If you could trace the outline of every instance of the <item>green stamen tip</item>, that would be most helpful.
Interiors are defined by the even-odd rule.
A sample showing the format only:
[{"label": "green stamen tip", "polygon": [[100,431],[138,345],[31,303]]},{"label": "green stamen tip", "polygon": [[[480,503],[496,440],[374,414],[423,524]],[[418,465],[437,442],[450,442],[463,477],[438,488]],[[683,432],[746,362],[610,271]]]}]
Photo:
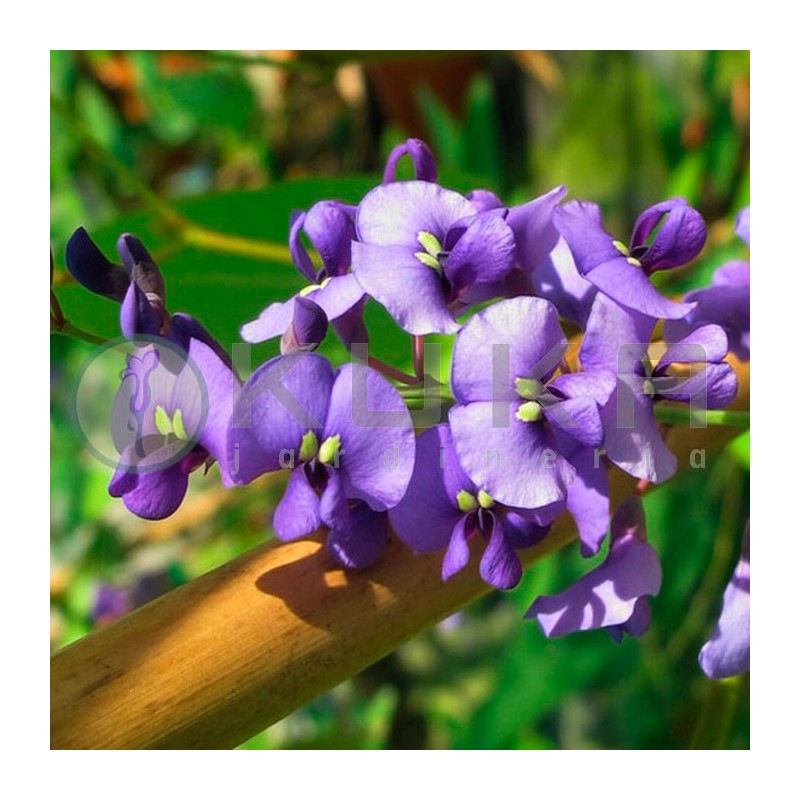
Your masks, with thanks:
[{"label": "green stamen tip", "polygon": [[173,414],[172,425],[174,432],[178,439],[185,441],[188,441],[189,437],[187,433],[183,422],[181,409],[177,408]]},{"label": "green stamen tip", "polygon": [[173,432],[173,424],[163,406],[158,405],[155,410],[155,424],[159,433],[166,436]]},{"label": "green stamen tip", "polygon": [[476,510],[478,506],[478,502],[474,496],[469,492],[465,490],[460,490],[457,495],[456,498],[459,510],[464,513],[468,513]]},{"label": "green stamen tip", "polygon": [[314,431],[309,430],[302,436],[299,454],[300,460],[306,462],[314,458],[318,451],[318,441]]},{"label": "green stamen tip", "polygon": [[628,263],[632,265],[637,267],[641,267],[642,266],[641,262],[637,259],[633,257],[628,257],[627,259]]},{"label": "green stamen tip", "polygon": [[302,288],[299,293],[300,297],[305,297],[322,288],[322,284],[311,284]]},{"label": "green stamen tip", "polygon": [[651,398],[655,396],[656,390],[652,380],[646,378],[643,383],[643,391],[646,396]]},{"label": "green stamen tip", "polygon": [[613,243],[614,247],[624,256],[629,256],[630,252],[628,247],[622,242],[618,240],[614,240]]},{"label": "green stamen tip", "polygon": [[321,464],[328,464],[333,463],[339,453],[341,446],[341,436],[338,434],[327,438],[322,444],[319,449],[318,459]]},{"label": "green stamen tip", "polygon": [[435,259],[442,251],[442,247],[440,242],[433,234],[423,231],[417,235],[417,240],[427,253]]},{"label": "green stamen tip", "polygon": [[543,386],[541,382],[535,379],[519,378],[515,378],[515,389],[518,396],[524,399],[532,400],[539,396],[543,390]]},{"label": "green stamen tip", "polygon": [[481,508],[486,509],[491,509],[495,505],[495,501],[493,499],[489,494],[482,490],[480,490],[478,494],[478,502]]},{"label": "green stamen tip", "polygon": [[441,271],[441,266],[439,262],[435,257],[423,252],[418,252],[414,254],[418,260],[425,265],[439,272]]},{"label": "green stamen tip", "polygon": [[519,420],[525,422],[535,422],[542,418],[543,412],[542,406],[537,401],[530,401],[525,403],[524,403],[518,408],[515,416]]}]

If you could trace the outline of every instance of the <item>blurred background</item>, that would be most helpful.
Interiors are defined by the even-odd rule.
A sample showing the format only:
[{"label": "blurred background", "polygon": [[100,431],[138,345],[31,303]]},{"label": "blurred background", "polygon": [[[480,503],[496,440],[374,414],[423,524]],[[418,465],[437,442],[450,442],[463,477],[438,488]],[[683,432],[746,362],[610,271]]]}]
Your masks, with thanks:
[{"label": "blurred background", "polygon": [[[84,225],[110,257],[119,233],[134,232],[150,247],[166,278],[169,308],[193,313],[227,346],[239,341],[238,328],[271,302],[286,299],[304,284],[285,253],[290,212],[329,197],[355,202],[377,181],[390,148],[410,135],[422,138],[436,151],[441,183],[459,190],[491,188],[512,205],[564,183],[575,197],[601,203],[609,229],[625,235],[644,206],[678,194],[700,209],[709,224],[709,241],[698,263],[661,278],[674,293],[709,283],[711,271],[726,260],[750,257],[733,233],[734,214],[749,202],[749,51],[567,52],[51,51],[51,245],[54,262],[53,289],[70,324],[99,338],[118,336],[118,307],[75,286],[64,269],[64,243],[77,226]],[[405,647],[249,741],[244,748],[503,748],[532,749],[749,747],[748,680],[724,687],[708,681],[697,666],[697,652],[713,628],[749,512],[749,434],[743,434],[702,469],[688,471],[646,497],[649,533],[663,560],[664,580],[648,635],[616,646],[602,630],[551,642],[523,614],[536,595],[560,590],[593,565],[571,548],[532,567],[514,592],[492,594],[409,642]],[[56,334],[51,337],[51,647],[56,650],[152,598],[264,541],[282,486],[280,475],[232,492],[221,489],[215,473],[194,473],[186,502],[171,519],[148,523],[134,517],[106,493],[111,469],[91,456],[70,418],[70,391],[95,345]],[[373,302],[366,313],[374,353],[397,366],[410,368],[408,339]],[[275,342],[254,348],[253,366],[278,351]],[[346,355],[330,338],[322,350],[336,360]]]}]

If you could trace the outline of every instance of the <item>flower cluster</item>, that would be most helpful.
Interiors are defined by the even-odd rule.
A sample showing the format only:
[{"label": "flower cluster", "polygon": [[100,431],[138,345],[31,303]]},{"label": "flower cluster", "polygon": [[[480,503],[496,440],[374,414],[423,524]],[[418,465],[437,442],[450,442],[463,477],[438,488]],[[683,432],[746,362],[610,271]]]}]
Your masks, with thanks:
[{"label": "flower cluster", "polygon": [[[638,492],[611,510],[607,474],[615,466],[646,483],[661,483],[676,471],[676,459],[664,442],[656,408],[663,402],[688,404],[694,409],[721,409],[736,397],[737,382],[727,354],[749,359],[749,265],[736,261],[717,269],[712,285],[677,301],[664,295],[652,276],[690,263],[704,248],[707,230],[700,214],[679,197],[643,210],[627,239],[608,233],[597,204],[565,200],[565,186],[511,208],[486,189],[463,194],[438,184],[434,158],[424,143],[411,139],[392,151],[382,181],[355,205],[326,199],[290,219],[289,243],[292,260],[307,284],[285,302],[270,305],[240,331],[247,343],[280,338],[281,355],[258,367],[243,386],[222,347],[191,316],[167,313],[162,275],[141,243],[126,233],[118,244],[123,267],[110,263],[80,229],[68,244],[67,267],[82,285],[121,304],[121,330],[138,345],[124,373],[119,402],[140,420],[119,449],[125,456],[109,487],[135,513],[150,519],[168,515],[181,503],[190,471],[217,460],[225,486],[249,483],[267,472],[288,471],[287,489],[273,516],[276,535],[287,542],[325,529],[327,550],[344,567],[365,568],[379,559],[391,528],[415,552],[443,551],[442,578],[446,581],[475,558],[484,581],[505,590],[519,583],[523,568],[519,553],[546,538],[553,521],[564,512],[574,517],[584,557],[596,556],[609,539],[603,562],[559,595],[538,597],[529,610],[547,636],[603,627],[616,639],[648,630],[651,598],[660,591],[661,569],[657,553],[647,541],[643,506]],[[422,343],[426,334],[454,335],[447,416],[416,436],[405,398],[425,380]],[[412,377],[363,355],[368,338],[363,312],[366,302],[378,302],[414,341],[415,373]],[[198,368],[203,403],[180,368],[167,364],[157,381],[159,343],[170,343]],[[353,354],[352,362],[337,368],[314,351],[330,326]],[[704,668],[730,623],[732,611],[722,611],[721,632],[704,650]],[[396,167],[405,156],[413,161],[415,180],[396,181]],[[563,325],[583,331],[577,358]],[[749,243],[749,209],[738,219],[737,232]],[[651,343],[662,321],[664,343]],[[726,610],[736,601],[726,593]]]}]

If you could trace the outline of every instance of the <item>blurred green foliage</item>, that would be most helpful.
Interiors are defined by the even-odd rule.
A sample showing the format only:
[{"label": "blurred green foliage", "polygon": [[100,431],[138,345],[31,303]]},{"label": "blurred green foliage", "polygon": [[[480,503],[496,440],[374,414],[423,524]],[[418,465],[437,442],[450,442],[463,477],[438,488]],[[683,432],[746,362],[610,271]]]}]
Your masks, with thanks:
[{"label": "blurred green foliage", "polygon": [[[143,184],[189,220],[219,233],[285,245],[290,211],[329,196],[356,202],[376,180],[387,150],[407,135],[423,135],[436,150],[444,184],[465,190],[483,185],[518,203],[563,182],[572,195],[602,203],[610,229],[626,232],[643,206],[678,193],[700,208],[709,223],[709,243],[697,264],[662,279],[674,293],[707,283],[714,268],[727,259],[748,257],[732,232],[734,213],[749,202],[749,53],[745,51],[474,53],[465,62],[466,83],[449,93],[438,78],[444,54],[405,54],[403,59],[370,54],[363,64],[349,54],[257,54],[52,51],[51,91],[60,104],[51,119],[51,241],[56,267],[54,288],[69,321],[104,338],[117,334],[117,307],[74,286],[63,268],[64,243],[78,224],[86,227],[110,256],[118,233],[129,230],[145,240],[163,268],[171,307],[197,315],[226,346],[238,341],[238,327],[272,301],[285,299],[303,283],[291,264],[189,244],[112,162],[131,168]],[[572,548],[535,566],[511,594],[494,593],[419,636],[400,650],[246,743],[242,748],[681,748],[690,746],[713,689],[697,667],[697,653],[714,623],[749,511],[749,434],[742,435],[703,469],[688,471],[646,497],[650,535],[664,562],[663,590],[653,603],[653,625],[646,637],[616,645],[601,631],[549,642],[523,614],[536,595],[561,589],[591,566]],[[72,428],[69,411],[71,385],[93,346],[55,335],[51,347],[51,515],[52,521],[51,644],[57,648],[91,631],[93,606],[100,583],[130,588],[147,575],[168,575],[173,585],[225,562],[269,536],[269,519],[281,491],[280,478],[226,493],[213,475],[194,475],[187,502],[173,518],[156,524],[136,520],[106,494],[109,468],[93,460]],[[375,355],[408,369],[409,341],[378,306],[369,304],[368,319]],[[736,704],[732,726],[716,733],[715,747],[749,748],[748,682],[745,678],[729,692]],[[278,351],[275,342],[254,348],[253,365]],[[331,358],[344,358],[341,346],[331,338],[322,347]]]}]

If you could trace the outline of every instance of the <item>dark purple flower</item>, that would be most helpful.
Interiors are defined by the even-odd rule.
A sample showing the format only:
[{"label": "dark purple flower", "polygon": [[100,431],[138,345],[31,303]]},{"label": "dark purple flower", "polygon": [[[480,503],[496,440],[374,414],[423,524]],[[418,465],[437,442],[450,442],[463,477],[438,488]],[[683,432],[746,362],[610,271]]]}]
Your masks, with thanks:
[{"label": "dark purple flower", "polygon": [[96,589],[91,612],[91,617],[96,625],[104,625],[128,613],[132,608],[131,591],[127,588],[103,583],[98,585]]},{"label": "dark purple flower", "polygon": [[620,641],[624,633],[639,637],[649,628],[650,613],[648,596],[655,596],[660,589],[662,578],[661,565],[656,551],[647,543],[644,510],[639,496],[632,496],[619,506],[611,520],[611,539],[609,552],[602,564],[581,578],[560,594],[538,597],[525,616],[536,618],[546,636],[556,637],[580,630],[605,628],[615,640]]},{"label": "dark purple flower", "polygon": [[521,579],[522,566],[516,550],[532,546],[545,536],[552,521],[564,506],[559,504],[535,511],[510,508],[495,502],[491,496],[473,483],[460,467],[448,425],[439,425],[425,431],[418,438],[414,470],[405,497],[389,514],[391,523],[402,540],[417,552],[431,552],[447,547],[442,568],[442,578],[446,580],[466,566],[470,556],[469,539],[480,536],[486,543],[480,563],[480,575],[487,583],[501,589],[512,589]]},{"label": "dark purple flower", "polygon": [[213,350],[222,361],[230,365],[230,357],[218,341],[193,317],[180,312],[172,314],[167,311],[165,285],[159,269],[143,243],[133,235],[125,233],[119,237],[117,247],[123,266],[115,264],[108,260],[90,238],[84,228],[80,227],[73,234],[66,246],[66,262],[68,270],[79,283],[91,291],[121,304],[120,324],[123,335],[132,338],[142,334],[161,337],[187,351],[191,339],[200,340]]},{"label": "dark purple flower", "polygon": [[[289,301],[270,304],[257,318],[241,327],[241,336],[246,342],[259,343],[281,335],[281,353],[314,350],[326,335],[328,320],[348,348],[355,342],[366,342],[366,331],[361,318],[366,295],[350,270],[351,246],[355,233],[353,218],[354,208],[338,201],[325,200],[317,203],[306,212],[297,212],[292,219],[289,241],[292,258],[298,270],[310,283]],[[319,254],[323,266],[316,270],[302,240],[303,233]]]},{"label": "dark purple flower", "polygon": [[[669,347],[654,367],[647,351],[654,327],[653,318],[623,308],[600,293],[595,300],[580,351],[581,362],[587,370],[615,370],[618,374],[616,388],[601,412],[604,433],[603,450],[613,463],[636,477],[658,483],[670,478],[676,470],[676,460],[663,441],[655,418],[654,405],[663,400],[690,404],[693,408],[712,409],[727,406],[737,395],[736,373],[724,360],[728,350],[727,338],[723,329],[716,325],[704,325]],[[690,368],[692,374],[682,375]]]},{"label": "dark purple flower", "polygon": [[[664,327],[664,338],[670,342],[678,341],[700,326],[711,323],[719,325],[725,330],[730,350],[741,360],[749,362],[750,354],[750,265],[743,261],[732,261],[721,266],[714,273],[711,286],[689,292],[684,299],[688,302],[696,303],[696,307],[680,320],[666,320]],[[737,217],[736,230],[740,237],[749,245],[749,208],[745,208]]]},{"label": "dark purple flower", "polygon": [[67,267],[85,288],[121,303],[120,321],[123,334],[137,342],[136,351],[128,356],[112,413],[112,435],[121,459],[108,487],[110,495],[121,498],[130,511],[145,519],[161,519],[177,510],[187,491],[189,474],[200,466],[218,460],[224,484],[231,485],[226,455],[226,442],[234,401],[240,385],[225,349],[194,318],[182,313],[170,314],[166,308],[164,280],[145,246],[134,236],[123,233],[117,244],[123,267],[109,262],[82,228],[77,229],[67,245]]},{"label": "dark purple flower", "polygon": [[227,447],[236,483],[248,483],[262,473],[284,469],[292,470],[286,492],[275,511],[274,525],[277,536],[286,542],[312,534],[324,523],[328,528],[327,547],[342,564],[353,567],[368,567],[381,554],[387,535],[386,511],[403,499],[414,465],[414,434],[409,413],[398,391],[376,372],[360,364],[347,364],[335,372],[329,362],[316,354],[297,354],[275,358],[256,370],[246,384],[237,404]]},{"label": "dark purple flower", "polygon": [[461,465],[471,480],[498,502],[514,508],[535,509],[564,501],[577,472],[561,451],[567,441],[594,448],[604,439],[598,404],[604,403],[614,386],[613,372],[562,374],[555,378],[567,346],[554,305],[540,298],[520,297],[499,302],[473,315],[459,333],[454,346],[451,383],[457,405],[449,411],[452,436]]},{"label": "dark purple flower", "polygon": [[722,603],[722,609],[718,622],[710,640],[704,645],[699,654],[699,663],[704,672],[712,679],[721,679],[744,673],[750,669],[750,555],[749,550],[750,536],[749,522],[744,533],[741,557],[725,590]]},{"label": "dark purple flower", "polygon": [[409,139],[393,148],[387,160],[384,172],[383,184],[394,182],[398,165],[401,159],[406,155],[410,157],[414,167],[416,179],[434,183],[438,180],[437,170],[433,154],[428,146],[421,140],[414,138]]},{"label": "dark purple flower", "polygon": [[431,182],[409,181],[382,185],[370,191],[360,203],[356,217],[357,240],[353,245],[353,271],[364,290],[384,306],[403,329],[412,334],[453,333],[460,327],[454,316],[468,304],[467,293],[485,285],[495,284],[512,268],[514,256],[514,239],[512,231],[501,215],[491,211],[481,213],[462,195]]},{"label": "dark purple flower", "polygon": [[692,305],[673,302],[662,296],[648,278],[656,271],[677,267],[687,263],[698,255],[705,243],[706,227],[701,215],[681,198],[674,198],[648,208],[637,219],[629,246],[611,236],[604,228],[600,209],[596,204],[577,201],[572,201],[555,209],[553,215],[555,225],[571,249],[579,273],[605,294],[622,306],[654,318],[679,319],[690,311]]}]

